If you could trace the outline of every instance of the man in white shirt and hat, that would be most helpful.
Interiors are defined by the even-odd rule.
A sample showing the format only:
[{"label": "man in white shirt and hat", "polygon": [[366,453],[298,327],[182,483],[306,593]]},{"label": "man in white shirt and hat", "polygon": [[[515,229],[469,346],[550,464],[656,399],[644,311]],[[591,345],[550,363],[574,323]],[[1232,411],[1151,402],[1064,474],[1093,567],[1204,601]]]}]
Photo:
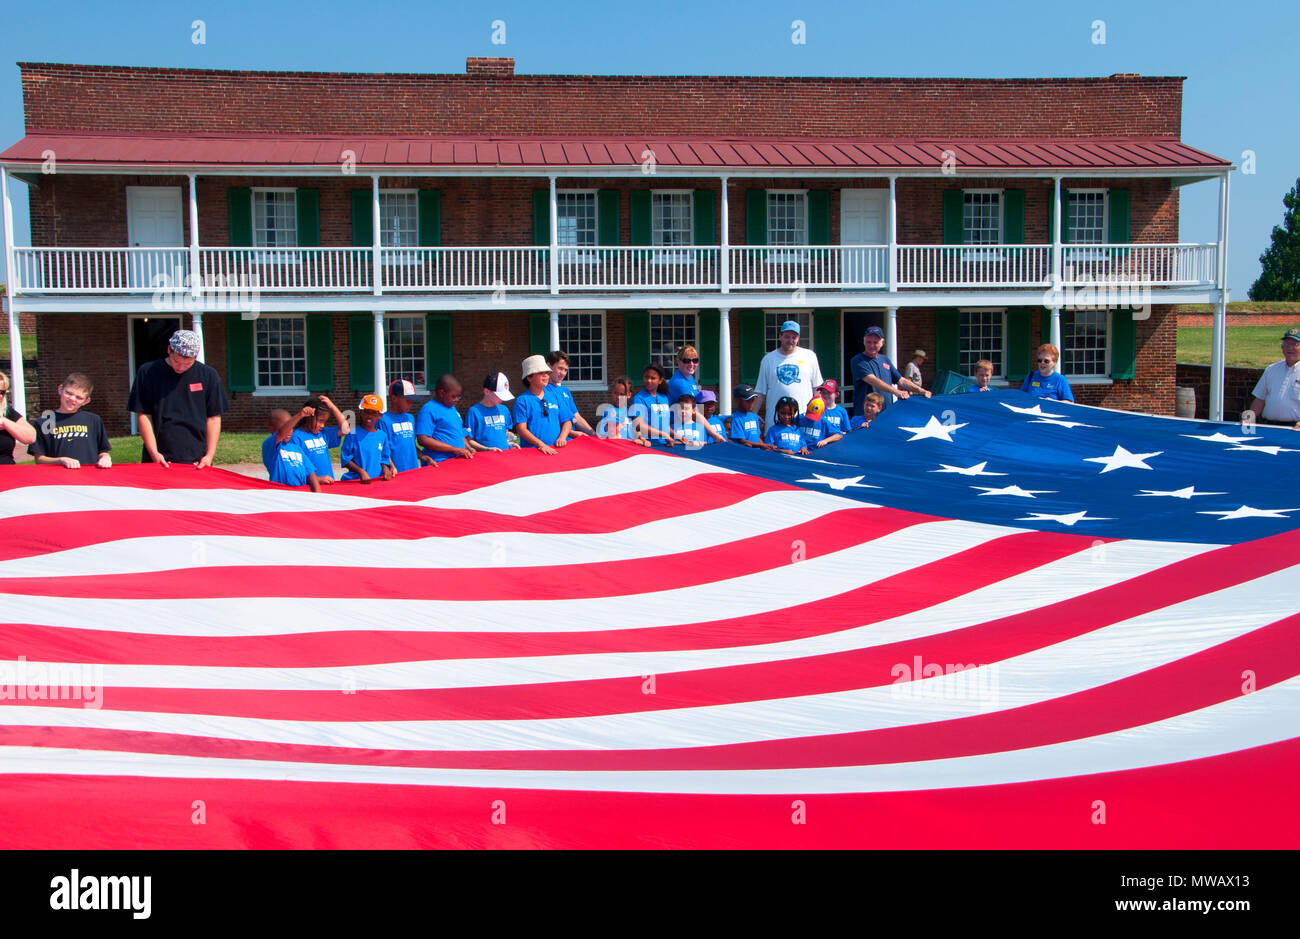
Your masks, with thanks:
[{"label": "man in white shirt and hat", "polygon": [[775,405],[780,398],[788,396],[799,402],[799,413],[803,413],[823,380],[816,354],[812,350],[798,346],[800,327],[797,321],[790,320],[782,323],[778,347],[765,355],[760,365],[759,377],[754,387],[760,397],[758,406],[765,411],[765,427],[773,426]]},{"label": "man in white shirt and hat", "polygon": [[1267,367],[1253,390],[1253,400],[1250,406],[1256,417],[1272,423],[1281,423],[1291,425],[1293,429],[1300,430],[1300,327],[1290,327],[1283,335],[1281,342],[1282,360]]}]

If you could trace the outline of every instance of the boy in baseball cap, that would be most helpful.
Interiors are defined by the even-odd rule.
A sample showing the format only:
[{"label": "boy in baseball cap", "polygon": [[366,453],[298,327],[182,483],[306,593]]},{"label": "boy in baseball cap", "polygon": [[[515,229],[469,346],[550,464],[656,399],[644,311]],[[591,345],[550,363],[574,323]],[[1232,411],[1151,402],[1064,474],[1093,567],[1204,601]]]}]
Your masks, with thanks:
[{"label": "boy in baseball cap", "polygon": [[377,394],[366,394],[358,405],[358,427],[344,438],[340,450],[340,459],[345,471],[341,476],[341,480],[359,480],[363,483],[368,483],[374,479],[389,480],[395,475],[388,435],[376,427],[383,413],[383,403]]},{"label": "boy in baseball cap", "polygon": [[729,439],[745,446],[772,451],[775,447],[763,442],[760,417],[754,412],[759,396],[753,386],[741,383],[737,385],[733,392],[734,411],[730,419]]},{"label": "boy in baseball cap", "polygon": [[847,411],[843,406],[838,404],[838,383],[832,379],[827,379],[816,390],[817,394],[821,397],[825,404],[825,409],[822,419],[830,434],[847,434],[850,429],[850,417]]},{"label": "boy in baseball cap", "polygon": [[510,410],[504,403],[515,399],[510,390],[508,378],[502,372],[493,372],[484,377],[482,400],[468,409],[465,420],[469,446],[478,451],[492,450],[498,451],[519,447],[510,441],[508,431],[513,422]]},{"label": "boy in baseball cap", "polygon": [[390,384],[388,397],[389,405],[376,427],[387,436],[394,468],[397,473],[416,469],[423,465],[431,465],[433,461],[420,452],[416,444],[415,419],[411,412],[414,404],[415,390],[413,383],[405,379],[397,379]]}]

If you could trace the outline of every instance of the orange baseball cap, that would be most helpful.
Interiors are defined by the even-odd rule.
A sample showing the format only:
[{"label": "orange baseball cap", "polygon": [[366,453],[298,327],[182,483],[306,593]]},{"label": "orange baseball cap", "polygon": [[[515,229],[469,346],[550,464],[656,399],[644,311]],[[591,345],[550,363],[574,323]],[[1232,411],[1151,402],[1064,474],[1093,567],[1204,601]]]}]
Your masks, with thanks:
[{"label": "orange baseball cap", "polygon": [[377,394],[367,394],[362,399],[358,407],[359,410],[367,410],[381,412],[384,410],[383,402]]}]

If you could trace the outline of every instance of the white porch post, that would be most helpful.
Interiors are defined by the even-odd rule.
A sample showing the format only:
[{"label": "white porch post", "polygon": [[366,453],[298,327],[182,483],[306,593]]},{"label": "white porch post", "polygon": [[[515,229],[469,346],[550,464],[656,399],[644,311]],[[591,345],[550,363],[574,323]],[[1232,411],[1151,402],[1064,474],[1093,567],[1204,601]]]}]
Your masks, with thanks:
[{"label": "white porch post", "polygon": [[[372,179],[372,287],[374,296],[383,294],[382,279],[382,260],[381,237],[382,222],[380,204],[379,175],[375,174]],[[382,313],[376,311],[377,320],[376,331],[378,336],[382,334]],[[382,366],[382,346],[379,345],[377,354]],[[377,377],[381,373],[377,371]]]},{"label": "white porch post", "polygon": [[[559,290],[558,229],[558,212],[556,178],[553,174],[549,179],[549,199],[550,289],[551,294],[557,294]],[[552,311],[552,326],[553,348],[558,347],[558,327],[556,317],[556,311]]]},{"label": "white porch post", "polygon": [[[387,407],[388,382],[386,374],[384,312],[376,309],[373,313],[374,321],[374,359],[375,391]],[[436,381],[437,376],[426,376],[426,382]]]},{"label": "white porch post", "polygon": [[201,361],[206,361],[203,328],[203,316],[202,311],[196,309],[192,313],[192,330],[197,334],[199,341],[199,350],[197,358]]},{"label": "white porch post", "polygon": [[1062,359],[1064,358],[1064,351],[1061,345],[1061,311],[1060,307],[1053,307],[1050,312],[1050,343],[1060,351]]},{"label": "white porch post", "polygon": [[1209,420],[1224,420],[1224,402],[1227,295],[1226,280],[1226,255],[1229,189],[1229,174],[1225,172],[1219,180],[1218,230],[1218,260],[1216,278],[1219,294],[1214,313],[1211,351],[1210,388],[1208,407]]},{"label": "white porch post", "polygon": [[[722,293],[729,293],[730,287],[729,203],[728,191],[729,187],[729,177],[723,176],[721,180],[721,212],[719,273],[720,281],[720,289]],[[729,311],[723,311],[722,315],[724,332],[726,328],[726,319]],[[729,402],[719,401],[719,410]],[[729,372],[724,380],[729,383]],[[724,354],[729,355],[729,349]]]},{"label": "white porch post", "polygon": [[[1061,198],[1061,177],[1057,175],[1054,179],[1054,187],[1053,198],[1054,202],[1052,244],[1052,271],[1051,275],[1053,292],[1061,291],[1063,280],[1063,258],[1061,234],[1062,211]],[[1053,316],[1054,329],[1059,320],[1059,308]],[[1056,340],[1060,336],[1054,332],[1053,344],[1059,348],[1059,344]]]},{"label": "white porch post", "polygon": [[[196,299],[200,297],[202,292],[200,264],[198,210],[196,183],[196,174],[190,173],[188,177],[189,247],[189,262],[191,286],[191,296]],[[195,313],[194,317],[196,322],[201,324],[201,314]],[[201,327],[197,326],[195,330],[202,339]]]},{"label": "white porch post", "polygon": [[898,307],[888,307],[887,312],[885,335],[886,333],[886,356],[897,365],[898,358],[897,325]]},{"label": "white porch post", "polygon": [[890,293],[896,292],[897,287],[898,262],[897,225],[897,215],[896,176],[889,176],[889,183],[888,250],[888,262],[887,286]]},{"label": "white porch post", "polygon": [[560,350],[559,314],[561,310],[554,308],[548,311],[549,315],[549,347],[548,351]]},{"label": "white porch post", "polygon": [[9,401],[12,408],[25,415],[25,387],[18,312],[15,302],[15,285],[16,269],[12,205],[8,185],[9,175],[6,168],[0,166],[0,199],[2,206],[4,245],[6,268],[6,290],[11,368]]},{"label": "white porch post", "polygon": [[718,412],[722,413],[724,408],[730,408],[732,394],[730,333],[729,316],[730,310],[723,307],[720,311],[719,354],[719,391]]}]

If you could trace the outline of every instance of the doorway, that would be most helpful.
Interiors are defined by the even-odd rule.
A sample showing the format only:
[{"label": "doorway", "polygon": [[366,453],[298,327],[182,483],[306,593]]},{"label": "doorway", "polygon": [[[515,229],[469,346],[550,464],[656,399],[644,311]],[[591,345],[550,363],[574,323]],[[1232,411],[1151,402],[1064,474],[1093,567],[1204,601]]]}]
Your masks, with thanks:
[{"label": "doorway", "polygon": [[[168,343],[171,337],[182,325],[181,318],[177,316],[135,315],[128,317],[128,336],[129,364],[128,387],[134,380],[138,368],[149,362],[166,357],[168,353]],[[130,415],[131,435],[138,434],[137,415],[133,411]]]},{"label": "doorway", "polygon": [[879,326],[883,332],[885,314],[884,310],[844,310],[843,315],[842,351],[843,359],[843,376],[841,402],[847,410],[852,411],[853,403],[853,377],[851,365],[852,359],[863,351],[862,337],[866,329],[871,326]]},{"label": "doorway", "polygon": [[[128,231],[128,242],[131,247],[144,248],[169,248],[180,249],[184,247],[181,191],[179,187],[128,186],[126,190]],[[171,252],[130,252],[126,270],[128,286],[134,289],[143,289],[159,285],[154,279],[160,275],[166,278],[163,282],[175,281],[180,272],[175,269],[180,263],[180,250]]]}]

